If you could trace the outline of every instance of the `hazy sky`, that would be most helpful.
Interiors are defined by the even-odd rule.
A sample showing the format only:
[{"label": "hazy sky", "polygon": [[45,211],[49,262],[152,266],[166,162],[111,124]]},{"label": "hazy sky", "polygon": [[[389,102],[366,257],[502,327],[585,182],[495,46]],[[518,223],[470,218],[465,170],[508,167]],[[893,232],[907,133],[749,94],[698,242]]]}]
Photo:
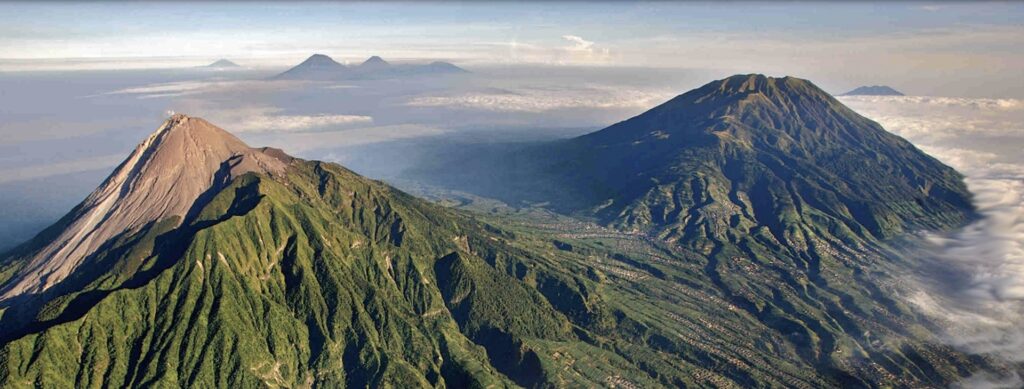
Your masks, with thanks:
[{"label": "hazy sky", "polygon": [[770,3],[549,3],[317,3],[277,4],[238,2],[160,3],[79,3],[0,3],[0,70],[190,66],[225,56],[250,66],[293,64],[316,51],[350,62],[375,54],[395,59],[444,58],[462,64],[540,64],[671,67],[800,76],[841,87],[872,83],[894,84],[912,94],[985,97],[1023,97],[1024,85],[1019,69],[1024,68],[1024,3],[826,3],[804,2]]}]

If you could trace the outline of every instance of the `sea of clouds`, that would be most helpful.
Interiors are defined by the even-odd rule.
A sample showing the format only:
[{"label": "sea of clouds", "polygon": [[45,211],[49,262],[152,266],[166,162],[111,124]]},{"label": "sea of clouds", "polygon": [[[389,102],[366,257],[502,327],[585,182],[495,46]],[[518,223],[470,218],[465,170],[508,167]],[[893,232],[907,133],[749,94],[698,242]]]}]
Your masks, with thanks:
[{"label": "sea of clouds", "polygon": [[[888,130],[906,138],[923,150],[964,174],[982,218],[952,233],[925,235],[921,251],[928,264],[936,267],[913,280],[920,284],[906,298],[923,312],[944,325],[943,340],[967,351],[997,356],[1015,362],[1024,362],[1024,223],[1024,101],[1016,99],[978,99],[910,96],[902,97],[863,97],[841,97],[843,102],[860,113],[880,123]],[[989,376],[975,376],[961,384],[970,386],[1019,387],[1024,384],[1019,376]]]},{"label": "sea of clouds", "polygon": [[419,96],[408,101],[407,105],[417,107],[437,107],[471,109],[504,112],[543,112],[556,110],[589,108],[594,109],[647,109],[665,101],[673,96],[674,91],[616,87],[597,85],[554,88],[521,88],[516,90],[500,89],[451,95],[431,96]]}]

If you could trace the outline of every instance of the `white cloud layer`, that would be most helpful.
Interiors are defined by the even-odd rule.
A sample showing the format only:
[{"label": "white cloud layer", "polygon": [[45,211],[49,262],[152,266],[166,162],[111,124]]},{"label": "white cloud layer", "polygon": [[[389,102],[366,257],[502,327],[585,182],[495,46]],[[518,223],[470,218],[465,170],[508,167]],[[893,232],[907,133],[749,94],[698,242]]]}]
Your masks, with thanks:
[{"label": "white cloud layer", "polygon": [[645,90],[604,86],[592,86],[580,88],[526,88],[513,90],[470,93],[447,96],[422,96],[411,99],[405,105],[417,107],[441,107],[501,112],[527,112],[532,113],[568,109],[613,109],[646,108],[662,103],[674,95],[670,90]]},{"label": "white cloud layer", "polygon": [[233,133],[287,133],[329,131],[341,130],[372,125],[373,121],[372,116],[339,114],[291,115],[281,115],[282,109],[274,107],[257,106],[253,107],[223,108],[206,113],[201,116]]},{"label": "white cloud layer", "polygon": [[189,80],[172,82],[148,84],[140,86],[125,88],[87,97],[92,97],[114,95],[132,95],[141,99],[164,98],[177,97],[211,93],[253,92],[262,91],[273,91],[291,87],[300,86],[306,82],[289,80]]},{"label": "white cloud layer", "polygon": [[234,129],[238,132],[297,132],[338,127],[346,127],[355,125],[372,124],[372,117],[360,115],[331,115],[324,114],[320,115],[263,115],[247,117],[235,125]]},{"label": "white cloud layer", "polygon": [[[921,148],[965,174],[969,189],[974,193],[981,219],[953,233],[926,235],[921,253],[938,264],[950,267],[950,272],[940,280],[921,278],[918,290],[907,297],[921,311],[945,325],[944,341],[971,352],[992,354],[1015,361],[1024,361],[1024,279],[1024,153],[1020,152],[1024,143],[1024,104],[1020,99],[970,99],[908,96],[904,97],[842,97],[842,101],[864,115],[877,121],[889,130],[910,140]],[[976,384],[1009,384],[995,387],[1019,387],[1020,377],[999,377],[979,376],[972,378]]]}]

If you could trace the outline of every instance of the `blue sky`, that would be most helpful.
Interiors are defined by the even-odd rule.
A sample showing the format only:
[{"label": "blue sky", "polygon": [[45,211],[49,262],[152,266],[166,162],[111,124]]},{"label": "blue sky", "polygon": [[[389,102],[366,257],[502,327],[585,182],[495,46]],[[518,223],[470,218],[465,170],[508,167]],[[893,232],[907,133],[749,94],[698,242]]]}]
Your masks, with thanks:
[{"label": "blue sky", "polygon": [[304,3],[284,4],[237,2],[145,3],[4,3],[0,4],[0,70],[135,66],[192,66],[225,56],[249,66],[286,66],[318,51],[344,61],[358,61],[372,54],[391,59],[447,59],[462,64],[524,64],[623,66],[717,69],[727,72],[755,72],[858,79],[873,75],[881,82],[894,79],[938,79],[952,77],[974,80],[985,89],[1017,88],[1020,81],[1007,86],[996,77],[1024,68],[1024,3],[952,3],[948,2],[850,3],[784,2],[724,3],[609,2],[467,3]]}]

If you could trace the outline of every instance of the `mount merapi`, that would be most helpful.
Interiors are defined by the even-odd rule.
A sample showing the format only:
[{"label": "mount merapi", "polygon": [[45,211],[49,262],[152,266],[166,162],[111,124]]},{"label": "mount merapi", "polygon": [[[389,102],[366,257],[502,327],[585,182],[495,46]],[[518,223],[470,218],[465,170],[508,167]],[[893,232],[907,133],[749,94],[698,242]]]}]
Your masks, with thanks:
[{"label": "mount merapi", "polygon": [[557,210],[602,222],[614,229],[509,222],[431,204],[332,164],[294,158],[277,149],[251,147],[202,119],[177,115],[165,122],[91,195],[56,224],[0,260],[0,386],[239,387],[515,387],[625,386],[915,387],[947,385],[979,369],[1001,369],[986,357],[961,353],[930,338],[928,324],[902,303],[886,239],[909,229],[948,229],[973,215],[960,175],[846,108],[805,80],[738,75],[694,90],[637,117],[584,137],[526,149],[524,159],[507,159],[517,169],[491,169],[496,177],[517,178],[515,196],[546,201]]},{"label": "mount merapi", "polygon": [[373,56],[357,66],[346,66],[323,54],[314,54],[301,63],[273,77],[273,79],[322,81],[360,79],[371,79],[451,75],[469,73],[465,70],[448,62],[435,61],[428,64],[392,64],[377,56]]}]

